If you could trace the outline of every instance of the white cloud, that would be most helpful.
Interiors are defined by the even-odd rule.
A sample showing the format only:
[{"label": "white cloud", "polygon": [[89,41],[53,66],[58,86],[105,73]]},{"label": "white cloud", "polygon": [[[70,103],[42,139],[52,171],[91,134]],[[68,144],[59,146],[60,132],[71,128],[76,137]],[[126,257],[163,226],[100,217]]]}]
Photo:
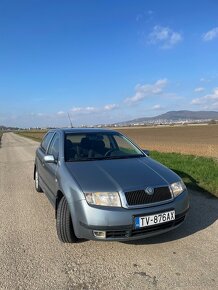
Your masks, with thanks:
[{"label": "white cloud", "polygon": [[159,104],[157,104],[153,106],[152,109],[155,110],[161,110],[162,108],[163,107]]},{"label": "white cloud", "polygon": [[97,110],[95,107],[93,107],[89,106],[91,107],[87,107],[84,109],[88,112],[93,112]]},{"label": "white cloud", "polygon": [[201,98],[196,98],[192,100],[191,103],[191,104],[196,105],[200,105],[204,103],[204,100]]},{"label": "white cloud", "polygon": [[99,110],[95,107],[89,106],[85,107],[73,107],[71,110],[71,112],[78,113],[92,113],[97,111]]},{"label": "white cloud", "polygon": [[198,98],[193,99],[191,103],[193,105],[199,105],[201,106],[205,109],[218,109],[218,88],[215,88],[212,93]]},{"label": "white cloud", "polygon": [[163,92],[163,88],[167,85],[167,79],[160,79],[153,84],[149,84],[139,85],[141,84],[136,85],[135,89],[135,93],[134,96],[127,98],[126,98],[124,102],[131,105],[139,102],[146,98],[154,95],[158,95],[162,93]]},{"label": "white cloud", "polygon": [[81,107],[74,107],[70,110],[73,112],[79,112],[83,110],[83,108]]},{"label": "white cloud", "polygon": [[112,111],[112,110],[120,108],[118,104],[108,104],[101,107],[95,107],[91,106],[83,107],[73,107],[71,110],[72,113],[77,114],[85,114],[100,113],[108,111]]},{"label": "white cloud", "polygon": [[200,80],[200,82],[204,83],[208,83],[212,81],[213,78],[209,77],[205,78],[203,76]]},{"label": "white cloud", "polygon": [[203,92],[204,90],[204,88],[202,87],[198,87],[194,89],[194,92]]},{"label": "white cloud", "polygon": [[59,111],[58,110],[57,115],[61,116],[67,114],[63,111]]},{"label": "white cloud", "polygon": [[28,114],[29,116],[34,117],[44,117],[48,115],[38,112],[40,113],[32,112]]},{"label": "white cloud", "polygon": [[207,105],[204,106],[204,109],[207,110],[218,110],[218,102],[214,102],[214,103]]},{"label": "white cloud", "polygon": [[181,39],[183,39],[181,34],[172,30],[171,28],[157,25],[155,27],[154,25],[152,32],[149,34],[148,39],[150,44],[159,44],[161,48],[166,49],[171,48],[177,44],[183,40]]},{"label": "white cloud", "polygon": [[109,111],[119,108],[119,105],[115,104],[108,104],[104,106],[104,110]]},{"label": "white cloud", "polygon": [[210,41],[218,37],[218,27],[216,27],[212,29],[202,35],[203,42],[204,41]]}]

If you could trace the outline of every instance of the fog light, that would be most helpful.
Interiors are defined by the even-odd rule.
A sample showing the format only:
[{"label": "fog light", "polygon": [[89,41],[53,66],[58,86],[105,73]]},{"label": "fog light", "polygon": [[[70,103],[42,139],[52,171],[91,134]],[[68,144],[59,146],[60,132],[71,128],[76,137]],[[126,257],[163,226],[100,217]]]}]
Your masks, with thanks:
[{"label": "fog light", "polygon": [[106,232],[104,231],[93,231],[94,236],[97,238],[102,238],[100,239],[106,238]]}]

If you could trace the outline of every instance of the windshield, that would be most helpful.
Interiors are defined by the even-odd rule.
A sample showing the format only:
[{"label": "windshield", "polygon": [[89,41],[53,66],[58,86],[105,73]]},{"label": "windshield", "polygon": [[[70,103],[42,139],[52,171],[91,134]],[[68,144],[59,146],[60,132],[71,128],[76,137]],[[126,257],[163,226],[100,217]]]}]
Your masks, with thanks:
[{"label": "windshield", "polygon": [[65,152],[65,161],[67,162],[96,160],[109,159],[113,159],[130,158],[146,156],[126,138],[122,135],[118,133],[111,132],[103,133],[92,133],[70,134],[65,134],[64,146]]}]

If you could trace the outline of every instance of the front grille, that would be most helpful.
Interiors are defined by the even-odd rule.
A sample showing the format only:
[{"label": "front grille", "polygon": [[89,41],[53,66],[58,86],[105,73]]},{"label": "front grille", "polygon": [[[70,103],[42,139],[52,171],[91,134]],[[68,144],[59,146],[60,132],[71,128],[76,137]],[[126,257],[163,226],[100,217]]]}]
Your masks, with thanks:
[{"label": "front grille", "polygon": [[138,236],[142,235],[146,233],[153,232],[157,231],[162,230],[173,227],[174,223],[174,221],[172,221],[165,223],[161,224],[148,227],[140,229],[136,229],[132,231],[132,236]]},{"label": "front grille", "polygon": [[152,195],[148,195],[145,191],[146,190],[141,190],[126,192],[125,195],[127,202],[129,206],[139,205],[148,204],[165,201],[170,199],[172,198],[171,193],[169,187],[157,187],[159,188],[154,188],[154,192]]}]

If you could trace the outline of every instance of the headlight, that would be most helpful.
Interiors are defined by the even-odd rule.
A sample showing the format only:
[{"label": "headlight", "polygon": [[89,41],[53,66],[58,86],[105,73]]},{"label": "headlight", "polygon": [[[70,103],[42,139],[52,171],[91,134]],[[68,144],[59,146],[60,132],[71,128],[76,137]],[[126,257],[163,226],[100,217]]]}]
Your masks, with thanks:
[{"label": "headlight", "polygon": [[102,206],[106,206],[121,207],[120,197],[119,196],[118,192],[94,192],[92,193],[85,193],[86,200],[88,203],[89,204]]},{"label": "headlight", "polygon": [[186,188],[186,187],[183,181],[181,179],[181,181],[171,184],[171,187],[174,197],[176,197],[183,192]]}]

